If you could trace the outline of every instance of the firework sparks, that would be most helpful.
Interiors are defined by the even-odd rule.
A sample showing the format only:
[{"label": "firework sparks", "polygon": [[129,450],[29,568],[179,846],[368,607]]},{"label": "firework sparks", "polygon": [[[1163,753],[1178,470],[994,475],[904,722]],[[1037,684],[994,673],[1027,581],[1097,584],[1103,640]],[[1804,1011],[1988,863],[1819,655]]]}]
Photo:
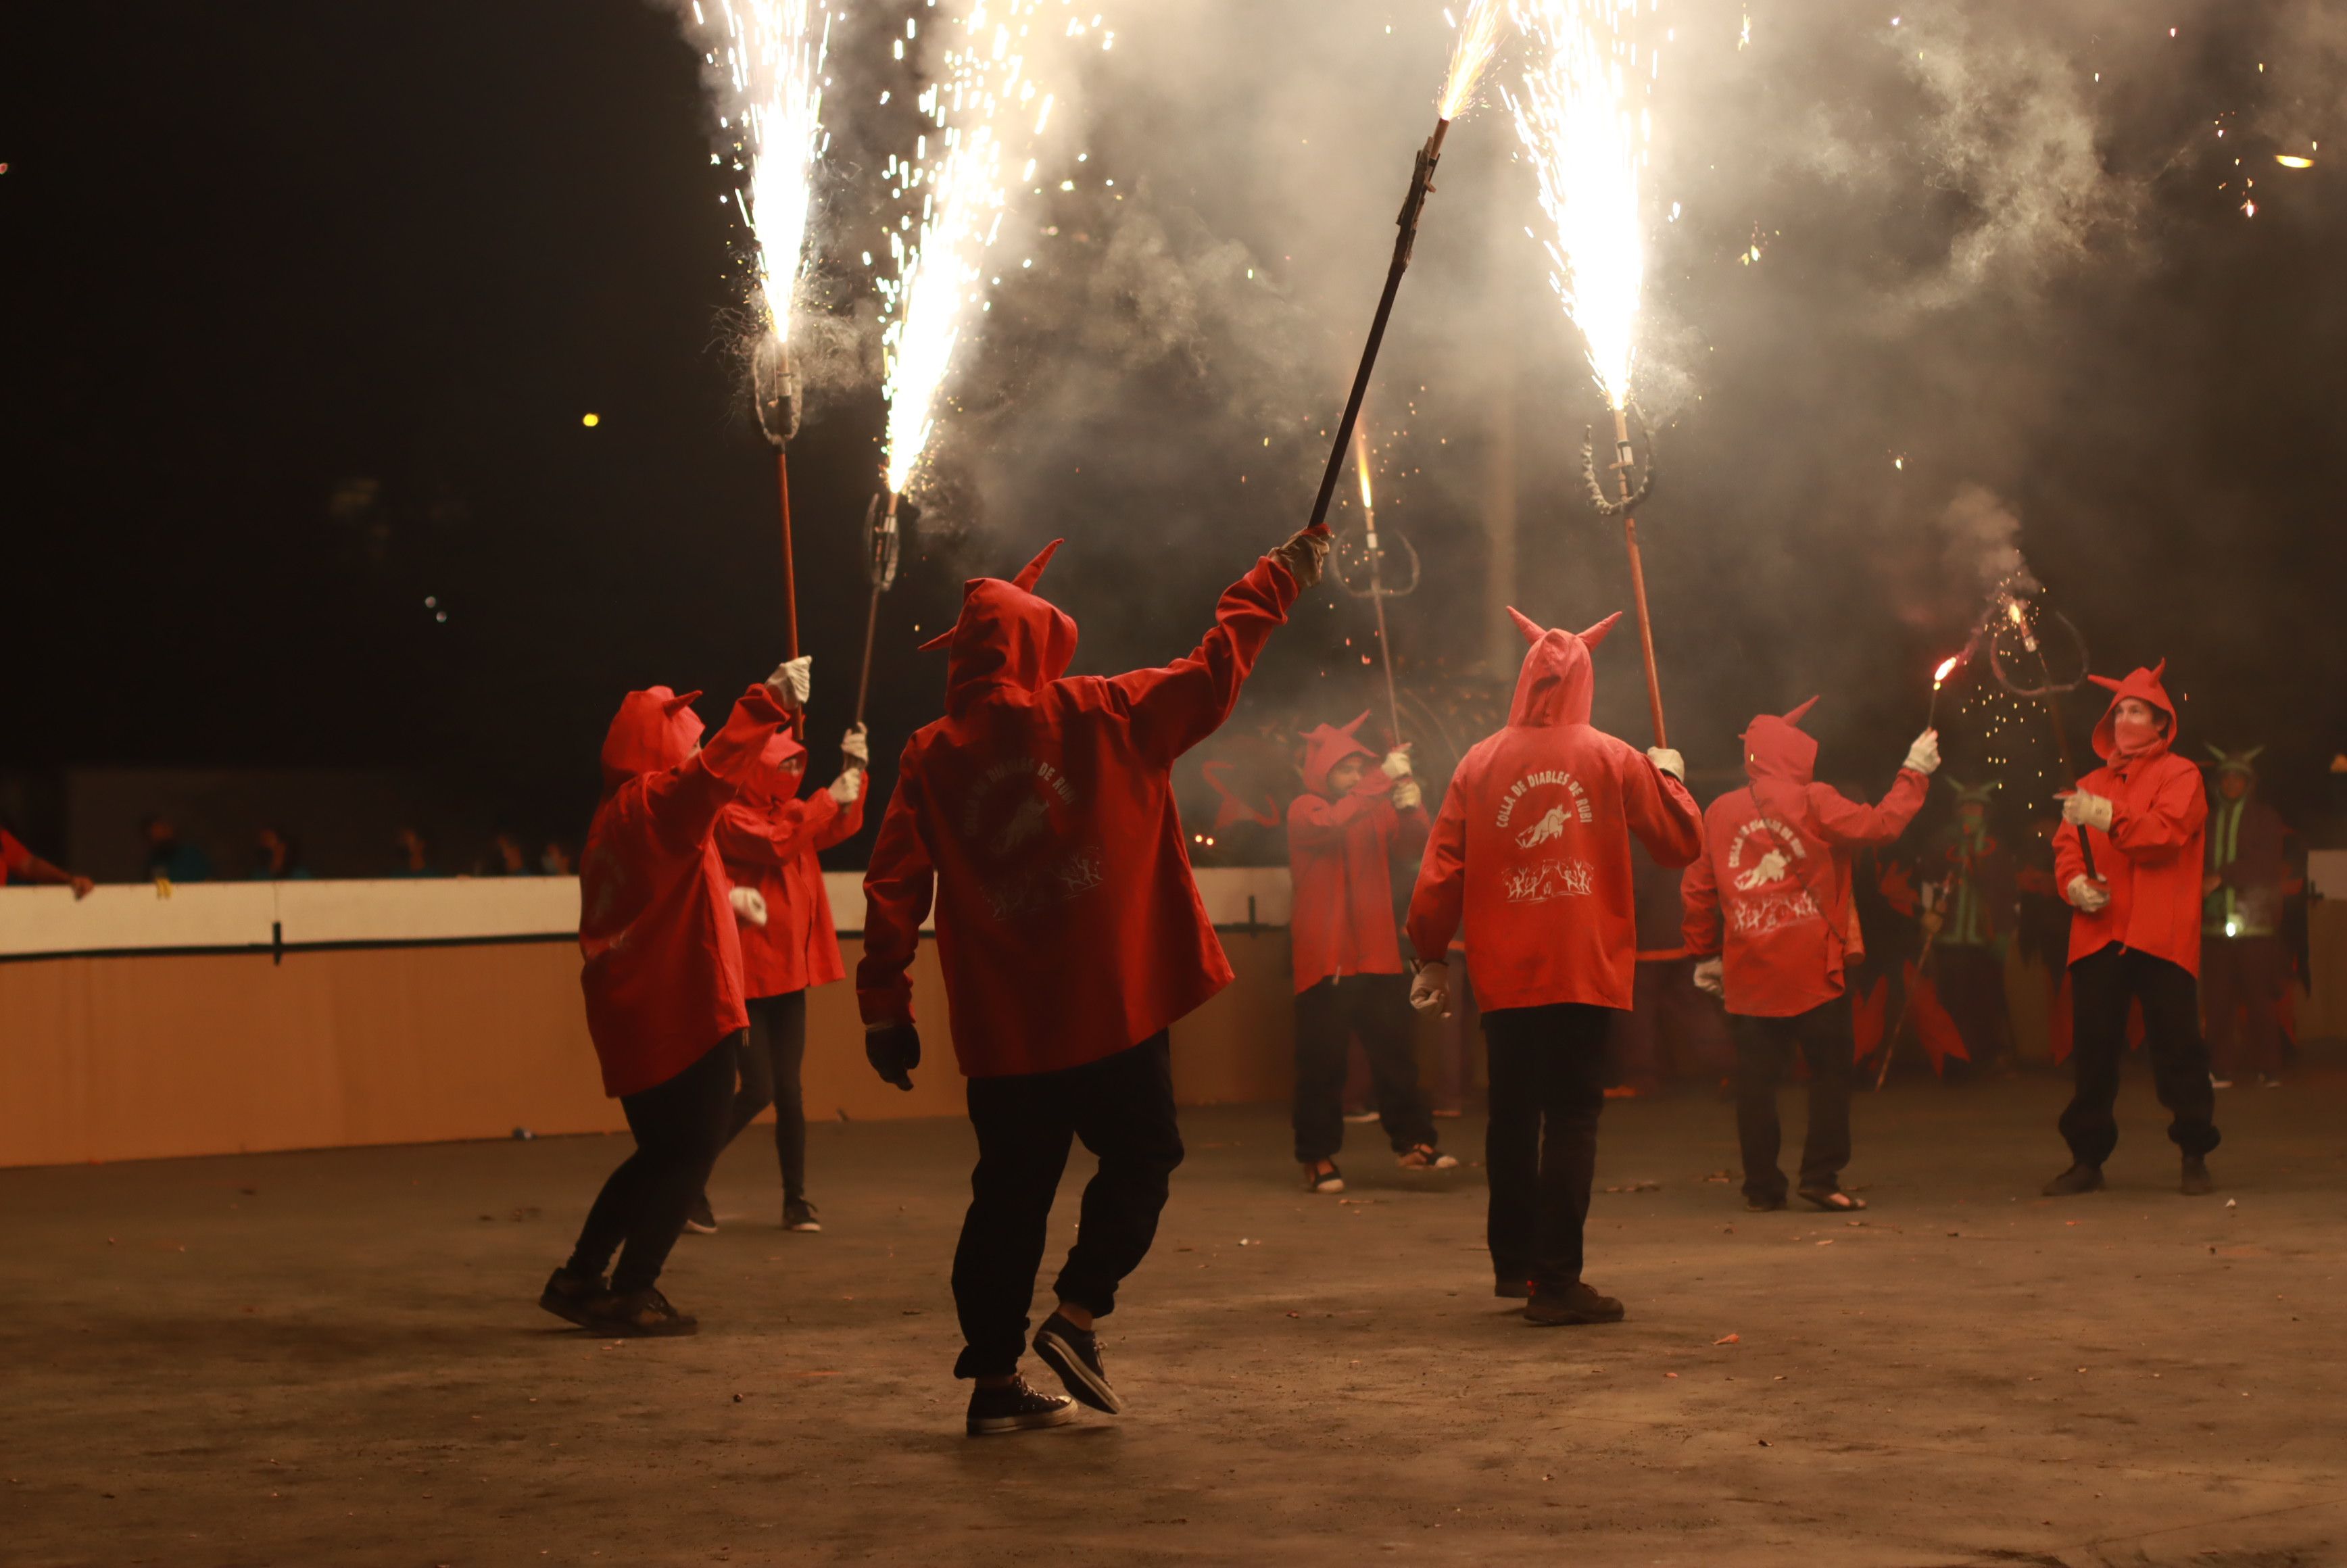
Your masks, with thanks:
[{"label": "firework sparks", "polygon": [[1361,506],[1365,518],[1369,519],[1369,548],[1375,548],[1374,528],[1374,507],[1368,440],[1366,423],[1357,427],[1356,457]]},{"label": "firework sparks", "polygon": [[[746,174],[734,200],[755,245],[756,293],[767,325],[776,338],[787,343],[795,291],[812,261],[807,246],[814,173],[827,141],[819,118],[831,15],[816,11],[809,0],[712,0],[724,27],[722,61],[729,89],[729,111],[722,123],[737,133],[737,164]],[[697,0],[692,9],[696,22],[707,26],[705,7]]]},{"label": "firework sparks", "polygon": [[1465,20],[1459,26],[1445,84],[1439,99],[1439,119],[1451,121],[1473,105],[1479,86],[1496,56],[1507,14],[1501,0],[1471,0]]},{"label": "firework sparks", "polygon": [[1933,674],[1933,687],[1936,692],[1960,662],[1960,656],[1950,656],[1937,666]]},{"label": "firework sparks", "polygon": [[1506,95],[1554,232],[1545,245],[1553,263],[1552,282],[1586,343],[1592,370],[1614,409],[1628,405],[1645,255],[1640,212],[1640,185],[1652,130],[1647,104],[1659,57],[1632,37],[1640,0],[1514,0],[1515,20],[1535,54],[1524,68],[1522,95]]}]

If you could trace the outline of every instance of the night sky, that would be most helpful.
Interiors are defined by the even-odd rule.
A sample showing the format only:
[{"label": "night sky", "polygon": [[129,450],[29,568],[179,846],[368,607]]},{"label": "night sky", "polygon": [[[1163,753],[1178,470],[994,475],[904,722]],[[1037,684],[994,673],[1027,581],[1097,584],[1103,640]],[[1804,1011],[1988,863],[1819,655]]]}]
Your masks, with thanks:
[{"label": "night sky", "polygon": [[[773,460],[741,397],[741,250],[695,56],[670,14],[626,0],[508,0],[493,5],[36,7],[12,19],[0,74],[0,484],[7,765],[344,766],[439,769],[477,791],[483,819],[584,825],[600,731],[621,691],[659,681],[726,696],[772,666],[783,644]],[[2347,210],[2329,159],[2287,173],[2270,160],[2330,128],[2339,39],[2320,8],[2256,0],[2178,6],[2185,36],[2158,39],[2137,5],[1955,6],[1930,44],[1973,52],[1943,114],[1886,18],[1755,4],[1753,47],[1734,48],[1736,5],[1688,3],[1657,150],[1657,195],[1688,209],[1655,243],[1652,384],[1669,466],[1646,528],[1675,734],[1697,766],[1732,765],[1735,720],[1828,689],[1816,728],[1877,788],[1919,723],[1931,661],[1957,645],[1979,600],[1937,529],[1960,486],[1983,485],[2021,518],[2028,560],[2110,673],[2166,653],[2193,739],[2272,743],[2273,791],[2308,822],[2332,810],[2327,760],[2347,743],[2338,507],[2347,460]],[[1396,6],[1318,53],[1326,6],[1182,3],[1133,17],[1133,44],[1102,62],[1080,142],[1123,179],[1022,210],[1038,266],[1005,289],[974,362],[923,544],[884,611],[873,721],[883,758],[938,709],[943,669],[910,644],[944,623],[968,570],[1007,572],[1045,538],[1071,537],[1053,579],[1087,630],[1081,670],[1185,651],[1221,584],[1304,518],[1442,50],[1440,18]],[[1427,589],[1396,607],[1395,639],[1418,675],[1469,669],[1488,647],[1474,500],[1488,425],[1482,354],[1510,352],[1523,427],[1526,608],[1562,623],[1625,604],[1616,538],[1574,507],[1580,426],[1598,415],[1522,225],[1539,220],[1499,113],[1461,128],[1389,352],[1397,512],[1429,560]],[[816,736],[846,724],[864,612],[856,531],[873,481],[883,405],[869,384],[823,396],[792,454],[805,642],[817,656]],[[897,5],[865,13],[836,39],[830,300],[869,322],[869,275],[851,262],[884,215],[862,175],[906,126],[869,108]],[[1339,721],[1369,703],[1358,606],[1324,594],[1267,661],[1261,700]],[[2076,167],[2028,171],[2042,145],[1956,146],[1949,126],[2026,127],[2051,69],[2091,107]],[[1643,742],[1643,698],[1628,637],[1601,660],[1601,721]],[[2023,239],[1968,273],[1966,242],[2010,220]],[[2234,157],[2257,171],[2258,215],[2242,213]],[[1952,768],[1982,747],[1952,733]]]}]

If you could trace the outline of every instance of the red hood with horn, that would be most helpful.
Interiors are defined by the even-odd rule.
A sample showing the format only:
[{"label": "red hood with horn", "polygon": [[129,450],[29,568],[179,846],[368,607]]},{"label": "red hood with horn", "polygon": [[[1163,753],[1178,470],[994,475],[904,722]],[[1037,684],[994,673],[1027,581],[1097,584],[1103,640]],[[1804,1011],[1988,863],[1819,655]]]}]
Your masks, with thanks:
[{"label": "red hood with horn", "polygon": [[1340,761],[1352,754],[1373,758],[1375,753],[1358,739],[1358,731],[1371,714],[1367,710],[1344,726],[1318,725],[1302,735],[1306,749],[1301,772],[1304,787],[1313,794],[1324,795],[1328,787],[1328,773]]},{"label": "red hood with horn", "polygon": [[804,767],[782,771],[807,754],[787,728],[778,732],[762,753],[755,780],[721,815],[714,838],[730,885],[755,889],[767,903],[766,925],[737,927],[744,994],[752,999],[784,995],[842,979],[846,973],[818,854],[856,835],[863,824],[863,796],[842,808],[826,787],[798,799]]},{"label": "red hood with horn", "polygon": [[1267,556],[1222,596],[1214,628],[1192,654],[1170,665],[1108,678],[1064,675],[1077,639],[1074,622],[1033,592],[1051,548],[1011,581],[972,579],[951,632],[946,715],[908,740],[867,872],[865,955],[856,972],[860,1005],[869,1025],[911,1018],[910,969],[923,917],[932,907],[955,1049],[966,1075],[1027,1075],[1084,1064],[1148,1039],[1220,989],[1232,975],[1191,876],[1170,777],[1174,762],[1224,723],[1255,658],[1298,591],[1286,566]]},{"label": "red hood with horn", "polygon": [[1391,866],[1397,855],[1413,855],[1425,839],[1429,824],[1422,805],[1400,813],[1391,802],[1391,783],[1378,768],[1368,768],[1352,789],[1333,801],[1327,794],[1329,770],[1346,756],[1375,754],[1356,735],[1370,714],[1367,711],[1342,727],[1322,724],[1307,733],[1303,779],[1307,792],[1292,800],[1286,819],[1290,857],[1292,978],[1298,994],[1328,978],[1368,974],[1399,975],[1403,968],[1393,910]]},{"label": "red hood with horn", "polygon": [[1722,958],[1727,1010],[1743,1016],[1788,1017],[1809,1011],[1843,995],[1846,968],[1865,952],[1850,897],[1851,860],[1857,849],[1888,844],[1899,838],[1927,796],[1928,777],[1903,766],[1882,800],[1870,807],[1814,779],[1818,742],[1798,726],[1819,699],[1812,697],[1782,715],[1758,714],[1742,735],[1748,785],[1719,797],[1705,814],[1705,850],[1682,880],[1683,934],[1691,955]]},{"label": "red hood with horn", "polygon": [[1630,1005],[1637,948],[1632,835],[1666,869],[1686,866],[1701,848],[1700,813],[1681,782],[1659,771],[1640,750],[1589,724],[1594,679],[1590,655],[1619,618],[1610,617],[1581,633],[1542,627],[1512,609],[1509,613],[1528,644],[1507,726],[1471,748],[1454,773],[1436,820],[1410,904],[1407,934],[1421,960],[1440,960],[1461,925],[1478,1005],[1493,1009],[1569,1001],[1625,1009]]},{"label": "red hood with horn", "polygon": [[659,686],[628,693],[607,735],[602,753],[605,787],[580,857],[582,982],[589,1030],[600,1059],[607,1094],[622,1097],[664,1083],[746,1022],[735,922],[713,836],[720,812],[760,773],[760,757],[788,716],[764,683],[749,687],[720,730],[705,738],[685,696]]},{"label": "red hood with horn", "polygon": [[[2138,668],[2122,679],[2091,676],[2113,696],[2094,733],[2094,746],[2105,764],[2078,781],[2078,787],[2112,802],[2111,829],[2085,829],[2092,847],[2095,872],[2110,896],[2108,904],[2095,915],[2073,910],[2069,958],[2074,962],[2114,943],[2176,964],[2197,976],[2199,970],[2207,796],[2199,769],[2172,751],[2180,725],[2179,710],[2163,685],[2165,660],[2149,669]],[[2120,754],[2113,731],[2118,702],[2137,697],[2168,716],[2168,733],[2135,754]],[[2055,876],[2058,887],[2088,872],[2078,826],[2065,823],[2055,835]]]}]

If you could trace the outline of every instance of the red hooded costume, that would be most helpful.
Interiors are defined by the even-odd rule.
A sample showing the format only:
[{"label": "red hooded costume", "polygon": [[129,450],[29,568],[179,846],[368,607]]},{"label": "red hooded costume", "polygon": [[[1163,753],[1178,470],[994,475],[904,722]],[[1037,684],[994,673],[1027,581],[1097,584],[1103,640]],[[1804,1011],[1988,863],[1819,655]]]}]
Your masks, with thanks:
[{"label": "red hooded costume", "polygon": [[1529,643],[1505,728],[1471,747],[1454,773],[1436,822],[1409,907],[1408,933],[1420,957],[1444,954],[1462,920],[1476,1002],[1484,1010],[1578,1002],[1626,1010],[1632,1004],[1637,944],[1630,834],[1665,867],[1685,866],[1702,848],[1700,813],[1686,788],[1635,747],[1590,725],[1594,681],[1590,653],[1620,618],[1617,613],[1580,634],[1543,629],[1512,609],[1510,613]]},{"label": "red hooded costume", "polygon": [[[2197,977],[2199,971],[2206,795],[2198,768],[2171,751],[2181,723],[2176,707],[2161,683],[2166,661],[2149,670],[2138,668],[2122,681],[2089,677],[2114,695],[2093,736],[2094,748],[2106,764],[2078,781],[2078,788],[2112,801],[2111,830],[2088,829],[2096,871],[2111,897],[2100,913],[2073,910],[2068,958],[2072,963],[2114,943],[2175,963]],[[2116,713],[2121,700],[2137,697],[2168,717],[2168,732],[2131,754],[2122,754],[2115,732]],[[2087,871],[2076,825],[2065,822],[2055,833],[2055,880],[2062,889]]]},{"label": "red hooded costume", "polygon": [[1845,966],[1864,954],[1854,918],[1850,888],[1851,851],[1896,840],[1924,803],[1928,776],[1903,766],[1881,803],[1870,808],[1812,779],[1818,743],[1797,726],[1817,699],[1813,697],[1786,714],[1757,716],[1743,736],[1748,785],[1715,800],[1705,815],[1705,851],[1683,877],[1684,932],[1690,953],[1700,958],[1723,955],[1727,1011],[1745,1016],[1792,1018],[1843,994]]},{"label": "red hooded costume", "polygon": [[857,970],[858,1002],[867,1026],[911,1020],[909,967],[931,898],[957,1058],[968,1077],[1034,1074],[1082,1065],[1146,1040],[1219,991],[1233,977],[1192,878],[1171,785],[1172,764],[1225,721],[1257,654],[1299,590],[1284,563],[1267,556],[1221,597],[1214,627],[1192,654],[1168,666],[1103,677],[1062,678],[1078,640],[1073,620],[1031,591],[1057,541],[1010,580],[970,579],[955,629],[926,646],[949,645],[946,715],[908,740],[867,873],[865,953]]},{"label": "red hooded costume", "polygon": [[1391,780],[1373,765],[1340,801],[1326,797],[1329,771],[1348,755],[1374,756],[1356,734],[1369,714],[1366,712],[1342,728],[1321,724],[1307,733],[1303,779],[1307,793],[1292,802],[1287,817],[1293,896],[1291,921],[1294,986],[1299,993],[1332,976],[1403,973],[1394,919],[1390,864],[1398,844],[1405,853],[1415,852],[1427,837],[1429,822],[1421,806],[1399,813],[1391,803]]},{"label": "red hooded costume", "polygon": [[732,886],[755,889],[766,902],[768,916],[764,927],[743,924],[738,929],[744,994],[751,999],[783,995],[843,979],[846,973],[817,854],[854,835],[863,825],[863,796],[843,808],[825,787],[806,799],[795,798],[805,775],[802,769],[782,770],[807,753],[786,728],[767,743],[753,778],[721,814],[716,831],[716,845]]},{"label": "red hooded costume", "polygon": [[736,925],[713,835],[720,812],[755,774],[766,742],[788,716],[769,688],[759,683],[737,701],[724,726],[695,752],[704,726],[689,706],[700,692],[677,696],[663,685],[628,693],[607,734],[601,755],[604,786],[580,858],[582,979],[589,1033],[598,1053],[607,1093],[616,1098],[657,1086],[690,1066],[731,1033],[746,1027]]}]

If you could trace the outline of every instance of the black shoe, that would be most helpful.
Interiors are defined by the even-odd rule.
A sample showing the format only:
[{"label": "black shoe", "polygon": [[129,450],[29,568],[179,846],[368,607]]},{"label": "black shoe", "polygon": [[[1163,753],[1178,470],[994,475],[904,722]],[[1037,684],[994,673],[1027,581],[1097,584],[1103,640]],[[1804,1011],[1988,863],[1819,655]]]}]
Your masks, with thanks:
[{"label": "black shoe", "polygon": [[620,1337],[679,1337],[697,1334],[697,1319],[676,1309],[655,1286],[624,1294],[608,1293],[593,1300],[581,1325],[601,1333]]},{"label": "black shoe", "polygon": [[1784,1196],[1764,1197],[1747,1195],[1746,1205],[1747,1211],[1756,1213],[1775,1212],[1785,1210],[1788,1206],[1788,1201]]},{"label": "black shoe", "polygon": [[2043,1195],[2053,1197],[2076,1195],[2104,1189],[2106,1184],[2101,1166],[2082,1163],[2075,1163],[2046,1183],[2042,1190]]},{"label": "black shoe", "polygon": [[1528,1299],[1532,1293],[1530,1282],[1521,1279],[1503,1279],[1496,1280],[1493,1293],[1495,1297],[1508,1299]]},{"label": "black shoe", "polygon": [[596,1299],[608,1294],[608,1285],[602,1276],[577,1273],[565,1265],[554,1271],[542,1292],[538,1302],[542,1308],[573,1324],[584,1327],[589,1323],[589,1309]]},{"label": "black shoe", "polygon": [[1619,1322],[1626,1314],[1620,1300],[1601,1295],[1584,1282],[1577,1281],[1562,1290],[1534,1289],[1522,1313],[1527,1321],[1538,1326],[1559,1326]]},{"label": "black shoe", "polygon": [[685,1222],[685,1229],[690,1232],[702,1235],[715,1234],[720,1227],[705,1193],[698,1197]]},{"label": "black shoe", "polygon": [[2215,1190],[2213,1180],[2203,1156],[2187,1154],[2183,1157],[2180,1190],[2184,1195],[2208,1195]]},{"label": "black shoe", "polygon": [[784,1209],[782,1225],[787,1231],[804,1233],[819,1233],[822,1229],[815,1206],[805,1199],[786,1199]]},{"label": "black shoe", "polygon": [[1039,1329],[1032,1343],[1035,1352],[1058,1376],[1070,1395],[1084,1404],[1108,1414],[1121,1414],[1122,1402],[1106,1378],[1096,1333],[1080,1328],[1056,1310]]},{"label": "black shoe", "polygon": [[1022,1378],[1014,1377],[1010,1384],[999,1388],[979,1387],[973,1390],[967,1419],[967,1430],[971,1437],[1058,1426],[1073,1419],[1075,1402],[1067,1397],[1043,1394],[1029,1386]]}]

